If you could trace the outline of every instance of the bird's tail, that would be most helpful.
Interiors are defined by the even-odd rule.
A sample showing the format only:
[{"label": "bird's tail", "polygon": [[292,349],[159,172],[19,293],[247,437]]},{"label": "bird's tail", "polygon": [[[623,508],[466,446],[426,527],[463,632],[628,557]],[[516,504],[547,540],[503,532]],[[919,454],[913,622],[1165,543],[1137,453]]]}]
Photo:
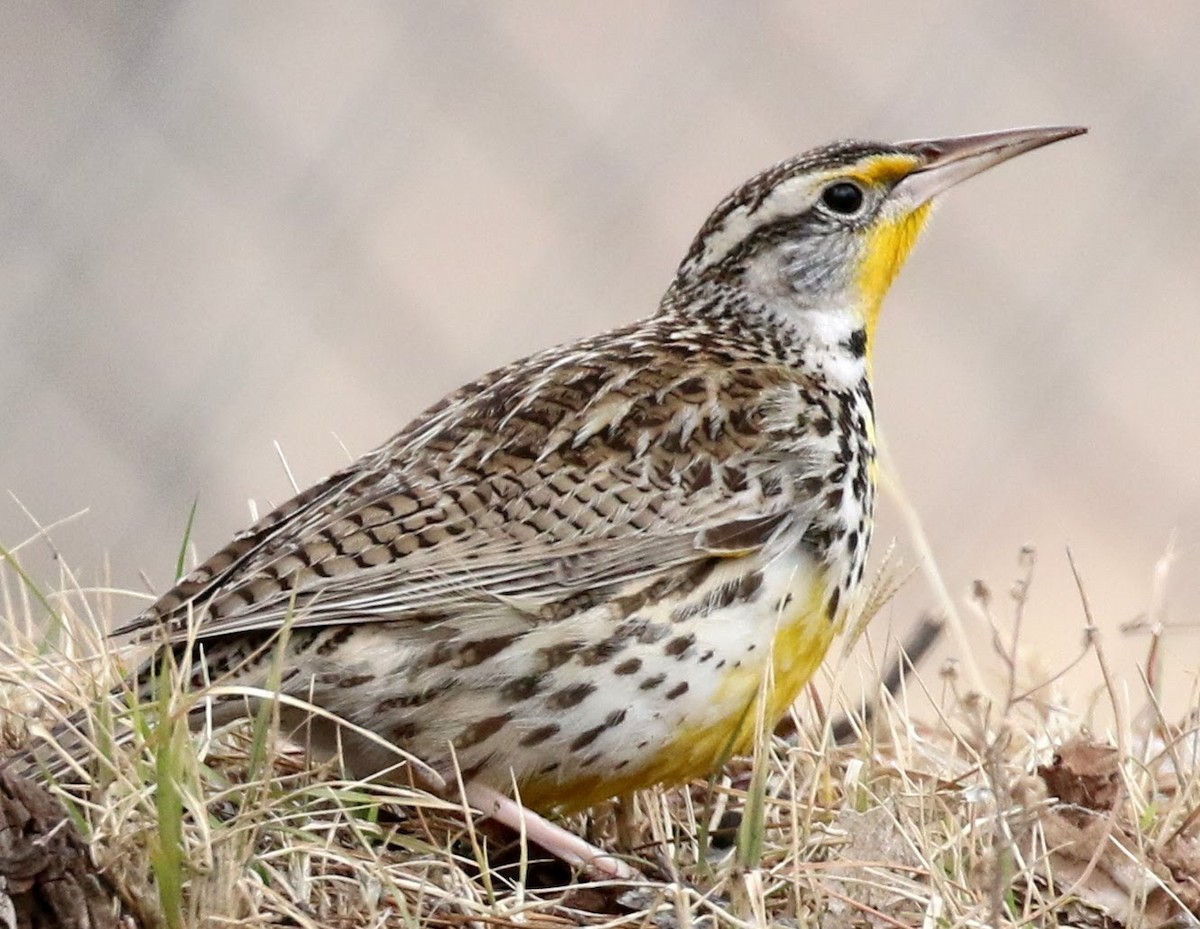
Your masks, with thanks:
[{"label": "bird's tail", "polygon": [[114,759],[148,731],[150,712],[139,704],[136,693],[130,689],[130,682],[125,682],[90,704],[55,718],[24,720],[24,738],[14,753],[0,760],[0,770],[38,781],[65,785],[90,783],[100,769],[114,764]]}]

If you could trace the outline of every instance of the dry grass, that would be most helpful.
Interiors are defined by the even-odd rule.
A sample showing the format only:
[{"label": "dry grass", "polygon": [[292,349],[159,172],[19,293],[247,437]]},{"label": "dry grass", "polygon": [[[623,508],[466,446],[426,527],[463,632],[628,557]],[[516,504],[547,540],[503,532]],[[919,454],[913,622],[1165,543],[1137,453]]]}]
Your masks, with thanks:
[{"label": "dry grass", "polygon": [[[103,695],[127,666],[103,638],[111,620],[130,612],[106,591],[86,590],[68,573],[54,593],[41,590],[20,570],[21,551],[5,553],[0,592],[7,644],[0,672],[5,741],[11,746],[83,707],[90,715],[99,765],[86,793],[54,785],[131,916],[146,926],[442,927],[470,926],[852,926],[1195,925],[1200,906],[1200,710],[1181,721],[1164,719],[1151,700],[1133,713],[1108,689],[1117,721],[1111,746],[1083,730],[1083,712],[1048,682],[1024,681],[1018,646],[1030,592],[1031,555],[1026,555],[1014,596],[1003,604],[979,588],[975,606],[995,630],[994,694],[961,682],[952,667],[908,675],[892,693],[881,690],[867,723],[810,693],[778,735],[763,740],[756,757],[735,760],[712,783],[652,791],[567,821],[574,830],[636,859],[646,879],[631,885],[589,881],[469,814],[462,804],[404,787],[347,780],[335,764],[312,768],[299,751],[275,740],[269,713],[232,731],[189,735],[181,719],[202,698],[164,681],[155,705],[135,709]],[[1091,629],[1082,657],[1107,675],[1102,641]],[[834,693],[848,658],[830,660],[821,692]],[[123,731],[132,721],[134,735],[123,741],[103,734]],[[836,745],[835,728],[852,736]]]}]

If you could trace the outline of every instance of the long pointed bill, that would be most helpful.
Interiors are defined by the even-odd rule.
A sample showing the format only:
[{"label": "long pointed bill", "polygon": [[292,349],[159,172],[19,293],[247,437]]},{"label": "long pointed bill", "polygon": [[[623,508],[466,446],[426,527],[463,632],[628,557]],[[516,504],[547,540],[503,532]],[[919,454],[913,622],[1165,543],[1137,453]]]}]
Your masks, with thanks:
[{"label": "long pointed bill", "polygon": [[901,143],[899,147],[910,151],[925,162],[893,188],[892,195],[906,200],[908,208],[915,209],[956,184],[1018,155],[1049,144],[1085,133],[1086,127],[1041,127],[1007,130],[998,132],[936,140],[926,140]]}]

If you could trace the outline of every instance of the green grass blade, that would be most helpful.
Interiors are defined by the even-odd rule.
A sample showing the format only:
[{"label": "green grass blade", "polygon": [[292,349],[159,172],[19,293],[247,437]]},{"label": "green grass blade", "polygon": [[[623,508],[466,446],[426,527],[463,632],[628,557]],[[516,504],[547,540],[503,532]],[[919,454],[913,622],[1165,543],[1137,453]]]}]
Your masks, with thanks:
[{"label": "green grass blade", "polygon": [[190,542],[198,506],[198,497],[196,497],[191,505],[185,527],[185,531],[177,558],[175,569],[175,577],[176,581],[182,578],[186,572],[185,568],[187,552]]}]

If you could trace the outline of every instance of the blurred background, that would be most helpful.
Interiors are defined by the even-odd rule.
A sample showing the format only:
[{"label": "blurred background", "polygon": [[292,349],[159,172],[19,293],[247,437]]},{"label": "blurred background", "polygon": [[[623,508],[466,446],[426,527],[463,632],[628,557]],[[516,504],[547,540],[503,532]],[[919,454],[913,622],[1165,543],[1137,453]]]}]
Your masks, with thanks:
[{"label": "blurred background", "polygon": [[[1072,547],[1097,623],[1129,689],[1137,694],[1149,639],[1120,629],[1141,615],[1166,620],[1171,694],[1186,695],[1200,664],[1200,420],[1200,233],[1200,3],[1154,7],[917,0],[899,14],[873,3],[397,3],[354,0],[339,3],[55,2],[7,5],[0,43],[0,538],[50,590],[68,566],[83,584],[160,591],[170,583],[192,501],[199,501],[192,537],[201,556],[292,491],[274,443],[304,486],[382,441],[449,389],[507,360],[651,313],[697,228],[722,195],[762,166],[842,135],[897,140],[1037,124],[1086,123],[1092,134],[1024,157],[953,192],[889,300],[875,359],[879,414],[890,452],[953,599],[966,611],[974,656],[994,676],[987,626],[972,619],[968,594],[976,578],[991,585],[995,613],[1007,622],[1021,545],[1038,547],[1023,656],[1053,671],[1078,653],[1086,620],[1064,552]],[[902,632],[939,599],[919,570],[878,619],[880,635]],[[911,570],[923,563],[893,501],[885,500],[875,540]],[[1063,685],[1083,700],[1099,676],[1090,658]],[[111,605],[120,620],[134,614],[141,601],[121,595]],[[53,549],[35,534],[52,523]]]}]

